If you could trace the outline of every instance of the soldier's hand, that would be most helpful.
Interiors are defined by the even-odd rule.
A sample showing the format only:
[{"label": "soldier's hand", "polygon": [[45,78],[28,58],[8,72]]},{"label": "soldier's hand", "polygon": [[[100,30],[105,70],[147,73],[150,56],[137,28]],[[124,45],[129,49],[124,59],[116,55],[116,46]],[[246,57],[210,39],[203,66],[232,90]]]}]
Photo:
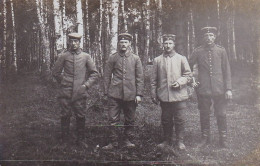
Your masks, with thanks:
[{"label": "soldier's hand", "polygon": [[198,82],[194,82],[190,85],[194,88],[197,88],[198,87],[200,83]]},{"label": "soldier's hand", "polygon": [[135,100],[136,104],[139,104],[140,103],[142,99],[141,100],[141,96],[136,96]]},{"label": "soldier's hand", "polygon": [[226,90],[225,97],[227,100],[231,100],[232,98],[232,94],[231,90],[228,90],[227,92]]},{"label": "soldier's hand", "polygon": [[180,84],[177,82],[175,82],[172,84],[172,88],[177,89],[181,88],[180,87]]},{"label": "soldier's hand", "polygon": [[158,105],[158,101],[157,98],[151,98],[153,103],[157,105]]},{"label": "soldier's hand", "polygon": [[108,95],[106,94],[104,94],[104,98],[103,96],[104,101],[108,101]]}]

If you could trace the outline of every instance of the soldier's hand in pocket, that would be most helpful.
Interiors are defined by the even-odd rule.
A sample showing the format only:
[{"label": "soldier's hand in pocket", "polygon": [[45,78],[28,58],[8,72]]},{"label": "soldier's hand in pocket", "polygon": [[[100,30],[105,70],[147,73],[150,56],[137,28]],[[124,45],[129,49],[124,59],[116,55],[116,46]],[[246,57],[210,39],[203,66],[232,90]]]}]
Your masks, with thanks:
[{"label": "soldier's hand in pocket", "polygon": [[157,105],[158,105],[158,99],[156,98],[151,98],[153,103]]}]

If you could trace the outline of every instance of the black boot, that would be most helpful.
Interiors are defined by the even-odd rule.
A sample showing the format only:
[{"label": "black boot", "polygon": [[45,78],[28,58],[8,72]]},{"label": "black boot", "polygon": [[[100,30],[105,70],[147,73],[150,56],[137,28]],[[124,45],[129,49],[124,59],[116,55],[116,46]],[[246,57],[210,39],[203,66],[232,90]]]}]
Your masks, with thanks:
[{"label": "black boot", "polygon": [[168,126],[166,125],[162,125],[163,127],[163,133],[164,137],[163,139],[164,141],[156,146],[160,149],[163,149],[167,147],[167,146],[171,146],[172,144],[172,136],[173,132],[172,129],[173,131],[172,127],[173,127],[172,125]]},{"label": "black boot", "polygon": [[88,148],[88,146],[85,142],[85,119],[84,117],[82,118],[76,118],[76,128],[77,136],[77,140],[76,142],[78,146],[81,146],[85,148]]},{"label": "black boot", "polygon": [[219,146],[222,148],[227,148],[227,132],[225,131],[220,131],[219,134]]},{"label": "black boot", "polygon": [[185,147],[183,140],[184,140],[184,123],[178,123],[180,124],[175,124],[176,141],[177,148],[181,150],[185,150],[186,149],[186,145]]},{"label": "black boot", "polygon": [[209,145],[210,145],[211,141],[210,134],[210,130],[206,130],[202,131],[202,139],[200,145],[199,143],[199,147],[205,147]]},{"label": "black boot", "polygon": [[61,120],[61,140],[63,143],[68,142],[70,137],[69,138],[70,126],[70,117],[62,117]]}]

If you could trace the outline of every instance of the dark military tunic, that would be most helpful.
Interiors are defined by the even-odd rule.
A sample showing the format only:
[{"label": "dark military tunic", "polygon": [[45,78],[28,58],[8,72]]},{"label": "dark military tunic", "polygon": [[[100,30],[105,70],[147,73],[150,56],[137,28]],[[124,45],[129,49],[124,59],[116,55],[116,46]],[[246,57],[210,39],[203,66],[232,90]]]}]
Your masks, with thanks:
[{"label": "dark military tunic", "polygon": [[130,101],[135,100],[136,96],[142,96],[144,87],[144,78],[142,64],[140,58],[129,50],[124,54],[121,54],[117,52],[111,55],[108,60],[106,66],[104,74],[105,84],[105,93],[114,98],[121,99],[125,101]]},{"label": "dark military tunic", "polygon": [[224,48],[220,46],[214,44],[214,45],[210,47],[202,46],[194,50],[194,51],[191,57],[190,62],[191,66],[195,65],[193,64],[198,64],[198,80],[200,84],[197,90],[198,94],[205,96],[210,95],[216,96],[224,94],[227,90],[231,90],[232,86],[231,85],[231,76],[230,67],[228,59],[227,54]]},{"label": "dark military tunic", "polygon": [[[83,116],[83,112],[85,108],[86,92],[86,87],[89,88],[93,85],[98,78],[98,72],[92,59],[90,55],[86,53],[81,51],[81,48],[76,51],[67,51],[61,54],[55,64],[52,73],[53,77],[61,84],[61,90],[59,96],[59,101],[62,107],[62,116],[71,116],[71,109],[73,109],[76,115]],[[84,88],[83,84],[86,86]],[[63,70],[63,75],[62,73]]]},{"label": "dark military tunic", "polygon": [[213,103],[214,111],[216,116],[218,128],[220,133],[226,133],[227,130],[226,111],[227,100],[225,98],[225,93],[227,90],[231,90],[231,76],[230,67],[227,55],[225,49],[222,47],[214,44],[209,47],[204,46],[198,47],[200,48],[195,49],[190,60],[191,67],[192,66],[197,63],[198,67],[198,80],[200,84],[197,90],[198,100],[198,107],[200,111],[200,117],[201,129],[204,136],[209,136],[210,132],[210,112],[211,114],[210,108]]}]

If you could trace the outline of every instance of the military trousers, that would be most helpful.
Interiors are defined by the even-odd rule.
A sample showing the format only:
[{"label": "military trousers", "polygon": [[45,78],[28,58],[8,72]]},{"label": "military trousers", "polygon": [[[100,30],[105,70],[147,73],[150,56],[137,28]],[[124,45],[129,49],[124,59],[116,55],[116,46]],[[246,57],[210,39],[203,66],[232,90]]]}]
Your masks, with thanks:
[{"label": "military trousers", "polygon": [[[172,102],[162,102],[161,100],[160,104],[162,111],[161,118],[161,122],[163,129],[164,140],[166,141],[170,141],[171,143],[173,132],[173,125],[175,126],[175,130],[176,138],[177,141],[182,140],[183,140],[184,136],[184,123],[185,125],[184,110],[182,109],[186,108],[186,101]],[[174,122],[173,120],[174,118]]]},{"label": "military trousers", "polygon": [[206,96],[198,95],[198,107],[200,111],[200,118],[201,128],[202,134],[211,132],[210,131],[210,122],[211,106],[213,106],[215,115],[217,120],[218,129],[220,133],[223,132],[227,132],[227,127],[226,112],[227,100],[226,100],[224,95],[214,96]]},{"label": "military trousers", "polygon": [[133,139],[134,137],[134,135],[133,130],[134,132],[135,114],[137,105],[134,100],[130,101],[125,101],[121,99],[117,99],[112,97],[109,97],[108,110],[109,108],[109,122],[111,126],[111,130],[110,128],[111,133],[110,137],[112,138],[112,141],[116,141],[119,135],[120,120],[120,116],[123,111],[124,119],[125,119],[124,124],[124,139]]},{"label": "military trousers", "polygon": [[86,102],[86,98],[82,98],[75,101],[72,101],[72,99],[67,97],[60,97],[59,96],[58,101],[61,107],[61,118],[71,117],[73,113],[77,119],[80,119],[85,118]]}]

